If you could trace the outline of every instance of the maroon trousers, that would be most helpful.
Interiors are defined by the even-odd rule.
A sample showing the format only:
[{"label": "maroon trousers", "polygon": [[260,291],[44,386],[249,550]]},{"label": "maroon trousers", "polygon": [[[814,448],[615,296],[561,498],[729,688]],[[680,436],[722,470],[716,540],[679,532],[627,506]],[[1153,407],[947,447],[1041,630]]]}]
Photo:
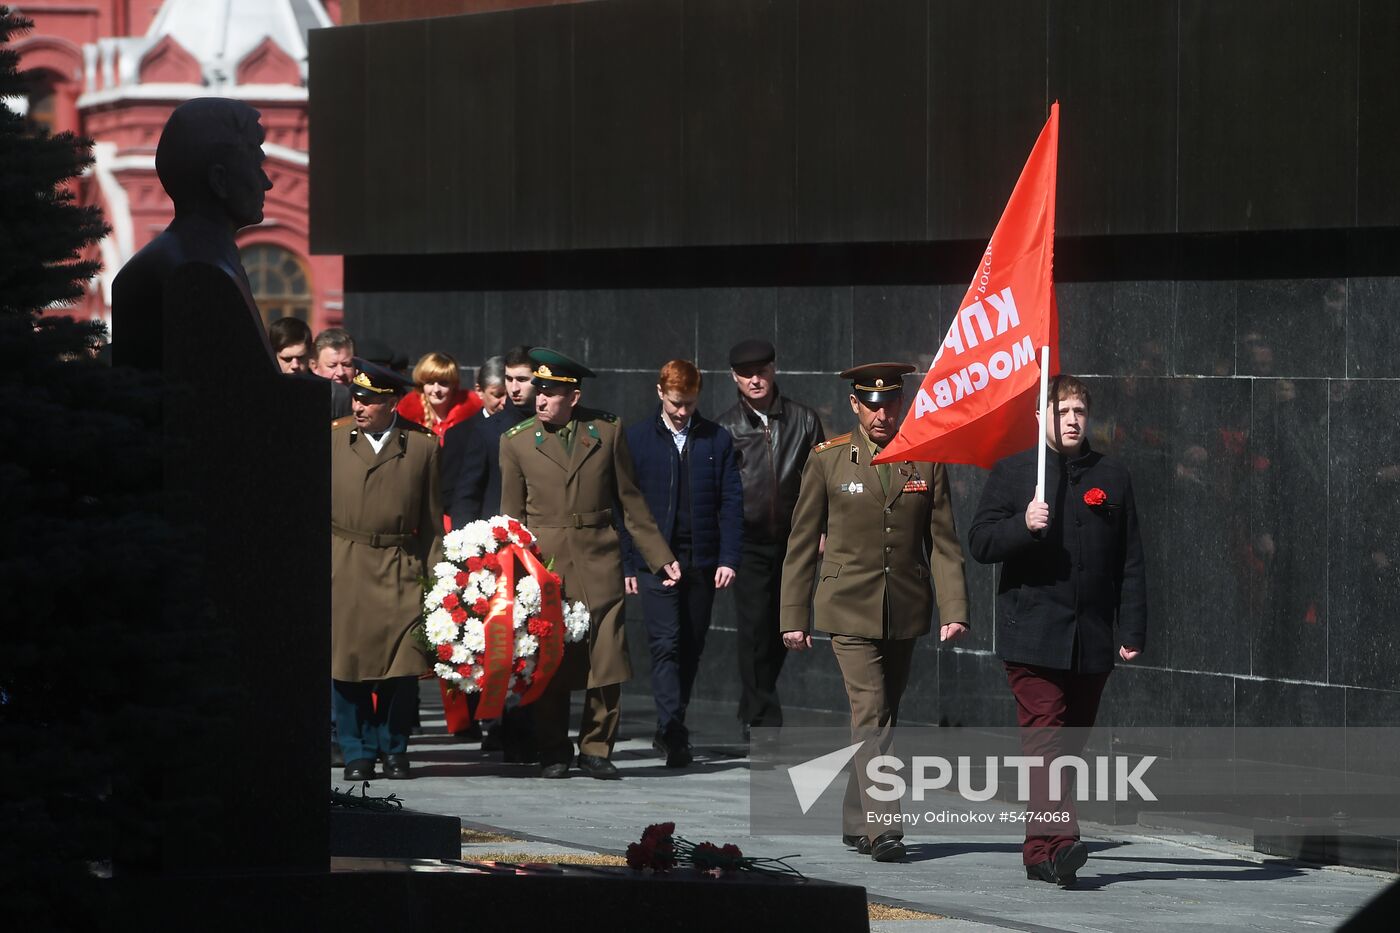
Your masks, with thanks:
[{"label": "maroon trousers", "polygon": [[1046,767],[1030,768],[1030,799],[1026,805],[1029,811],[1068,813],[1068,819],[1063,822],[1027,822],[1026,837],[1023,847],[1023,863],[1029,865],[1050,859],[1061,849],[1078,839],[1077,813],[1073,798],[1072,771],[1066,772],[1067,780],[1058,801],[1051,801],[1049,793],[1049,764],[1055,757],[1081,755],[1089,728],[1094,724],[1101,695],[1110,673],[1084,674],[1063,670],[1005,662],[1008,681],[1016,700],[1023,755],[1044,757]]}]

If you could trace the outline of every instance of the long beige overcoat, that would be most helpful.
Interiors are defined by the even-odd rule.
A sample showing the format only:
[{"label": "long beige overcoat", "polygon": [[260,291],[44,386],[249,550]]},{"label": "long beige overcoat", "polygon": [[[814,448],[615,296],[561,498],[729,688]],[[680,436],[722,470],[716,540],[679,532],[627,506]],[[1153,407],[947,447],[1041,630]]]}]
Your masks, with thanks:
[{"label": "long beige overcoat", "polygon": [[431,666],[411,632],[422,611],[423,590],[420,580],[441,559],[442,513],[439,490],[437,438],[419,426],[398,417],[378,454],[349,417],[332,423],[331,464],[332,486],[332,677],[344,681],[367,681],[425,673]]},{"label": "long beige overcoat", "polygon": [[622,424],[610,413],[580,408],[575,411],[573,451],[567,453],[560,437],[545,430],[534,417],[507,431],[501,440],[502,512],[523,522],[538,538],[542,553],[562,580],[565,600],[583,600],[591,614],[589,651],[568,650],[561,672],[572,690],[624,682],[632,676],[623,623],[624,580],[619,539],[613,523],[613,506],[620,505],[623,518],[640,554],[654,573],[675,559],[637,486]]}]

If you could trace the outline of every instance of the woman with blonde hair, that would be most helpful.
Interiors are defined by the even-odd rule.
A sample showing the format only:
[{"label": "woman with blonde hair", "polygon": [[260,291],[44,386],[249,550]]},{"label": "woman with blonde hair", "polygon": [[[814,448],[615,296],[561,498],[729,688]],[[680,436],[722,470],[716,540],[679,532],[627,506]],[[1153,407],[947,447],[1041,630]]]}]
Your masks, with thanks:
[{"label": "woman with blonde hair", "polygon": [[473,416],[483,405],[477,392],[462,387],[459,367],[454,358],[444,353],[429,352],[420,359],[413,369],[412,378],[418,389],[406,395],[397,406],[398,414],[432,431],[437,436],[440,447],[447,430]]}]

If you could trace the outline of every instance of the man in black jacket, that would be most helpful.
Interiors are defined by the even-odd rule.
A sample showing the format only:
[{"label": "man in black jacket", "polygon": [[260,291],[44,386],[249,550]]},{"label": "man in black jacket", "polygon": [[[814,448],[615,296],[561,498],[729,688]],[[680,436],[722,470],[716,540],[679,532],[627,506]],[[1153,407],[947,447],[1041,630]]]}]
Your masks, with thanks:
[{"label": "man in black jacket", "polygon": [[[442,499],[453,529],[460,528],[476,520],[488,520],[500,512],[501,478],[499,459],[500,438],[511,428],[535,414],[535,388],[532,382],[533,368],[528,355],[529,346],[515,346],[501,358],[506,399],[500,410],[488,416],[486,408],[445,432],[441,455]],[[501,720],[487,723],[488,731],[481,743],[484,751],[502,751],[505,761],[520,763],[535,760],[530,713],[525,707],[506,711]],[[461,734],[471,737],[477,730],[474,724],[463,724]],[[461,712],[449,716],[449,729],[460,722]],[[465,700],[473,714],[477,695],[473,693]],[[444,693],[444,706],[451,702]]]},{"label": "man in black jacket", "polygon": [[812,449],[826,438],[815,411],[780,394],[775,382],[775,349],[769,342],[752,338],[735,345],[730,352],[730,365],[740,398],[715,420],[730,433],[740,470],[744,501],[743,555],[734,586],[737,615],[737,650],[741,689],[739,716],[745,740],[751,726],[782,726],[782,712],[776,685],[787,653],[780,634],[779,590],[792,515],[800,491],[802,471]]},{"label": "man in black jacket", "polygon": [[[1024,754],[1043,757],[1047,764],[1056,757],[1080,754],[1085,733],[1094,723],[1102,691],[1117,657],[1134,661],[1146,643],[1146,602],[1144,561],[1130,477],[1124,465],[1091,449],[1086,438],[1091,399],[1087,386],[1071,375],[1051,379],[1046,410],[1040,413],[1048,449],[1044,497],[1035,497],[1037,447],[999,461],[990,474],[969,532],[970,551],[978,562],[1003,564],[998,586],[995,645],[1016,699]],[[1071,784],[1056,802],[1049,801],[1046,767],[1032,769],[1028,810],[1068,815],[1063,821],[1028,821],[1022,855],[1028,878],[1069,886],[1087,858],[1087,850],[1078,838]]]},{"label": "man in black jacket", "polygon": [[485,409],[447,431],[444,438],[441,462],[443,501],[454,528],[460,528],[473,521],[494,517],[500,510],[501,479],[498,455],[501,435],[521,421],[534,415],[534,387],[531,381],[533,369],[528,356],[528,347],[518,346],[509,350],[502,358],[506,396],[505,404],[496,414],[487,415]]}]

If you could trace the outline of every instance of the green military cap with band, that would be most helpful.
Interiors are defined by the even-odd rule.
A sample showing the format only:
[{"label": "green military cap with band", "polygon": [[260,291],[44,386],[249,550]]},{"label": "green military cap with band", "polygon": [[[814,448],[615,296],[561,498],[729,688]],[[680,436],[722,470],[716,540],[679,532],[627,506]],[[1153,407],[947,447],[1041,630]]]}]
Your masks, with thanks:
[{"label": "green military cap with band", "polygon": [[840,373],[840,378],[852,380],[852,393],[861,401],[868,404],[881,404],[896,399],[903,391],[903,376],[917,371],[917,367],[913,364],[905,362],[877,362],[854,367]]},{"label": "green military cap with band", "polygon": [[545,388],[552,386],[557,387],[578,388],[583,378],[595,378],[595,373],[582,364],[559,352],[545,347],[535,347],[529,351],[529,357],[533,365],[532,382],[536,387]]}]

